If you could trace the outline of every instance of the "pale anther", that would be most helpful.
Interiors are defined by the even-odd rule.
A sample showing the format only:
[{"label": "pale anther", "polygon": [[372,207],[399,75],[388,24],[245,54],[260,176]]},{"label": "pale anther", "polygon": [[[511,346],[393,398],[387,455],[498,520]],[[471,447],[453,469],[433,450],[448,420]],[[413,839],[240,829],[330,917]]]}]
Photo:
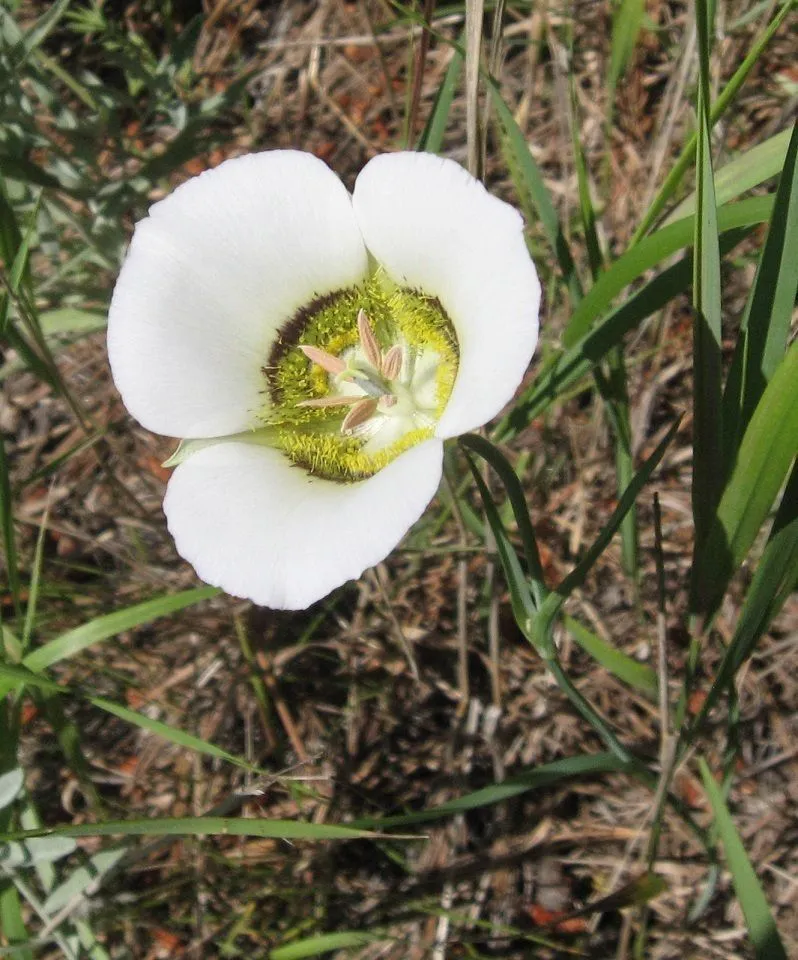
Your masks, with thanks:
[{"label": "pale anther", "polygon": [[321,349],[310,345],[299,345],[299,348],[311,362],[315,363],[329,373],[335,375],[343,373],[346,369],[346,364],[340,357],[336,357]]},{"label": "pale anther", "polygon": [[340,406],[351,405],[362,399],[356,396],[329,396],[301,401],[297,404],[298,407],[319,408],[335,407]]},{"label": "pale anther", "polygon": [[381,372],[387,381],[395,380],[401,371],[403,356],[403,351],[401,345],[395,344],[386,353],[382,359]]},{"label": "pale anther", "polygon": [[357,401],[346,416],[341,426],[341,430],[342,434],[351,434],[359,426],[369,420],[376,410],[378,404],[378,400],[373,398],[364,398]]},{"label": "pale anther", "polygon": [[362,348],[367,361],[374,367],[379,369],[381,365],[382,356],[380,348],[364,309],[360,309],[357,316],[357,324],[359,336]]}]

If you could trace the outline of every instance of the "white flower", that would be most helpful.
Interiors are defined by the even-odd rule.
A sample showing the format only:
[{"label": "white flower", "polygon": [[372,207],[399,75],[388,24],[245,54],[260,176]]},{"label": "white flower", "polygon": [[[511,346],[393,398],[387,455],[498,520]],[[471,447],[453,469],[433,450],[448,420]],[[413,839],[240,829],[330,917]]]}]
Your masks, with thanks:
[{"label": "white flower", "polygon": [[267,607],[302,609],[385,557],[422,513],[440,483],[444,440],[486,423],[510,400],[528,365],[537,341],[540,286],[524,242],[521,217],[453,162],[418,152],[375,157],[361,171],[352,196],[323,162],[300,151],[274,151],[232,159],[186,183],[161,202],[138,225],[113,295],[109,318],[108,349],[114,380],[130,413],[148,430],[189,441],[169,482],[163,509],[179,552],[206,582]]}]

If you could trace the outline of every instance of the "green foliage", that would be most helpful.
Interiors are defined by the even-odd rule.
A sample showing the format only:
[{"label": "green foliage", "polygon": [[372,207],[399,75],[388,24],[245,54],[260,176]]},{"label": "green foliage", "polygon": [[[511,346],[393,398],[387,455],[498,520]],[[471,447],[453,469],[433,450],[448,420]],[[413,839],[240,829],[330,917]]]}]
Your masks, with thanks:
[{"label": "green foliage", "polygon": [[701,759],[701,773],[706,793],[709,800],[740,904],[753,942],[758,960],[787,960],[787,953],[780,938],[761,886],[748,858],[739,835],[724,801],[723,795],[716,783],[706,763]]},{"label": "green foliage", "polygon": [[[718,876],[715,835],[720,839],[757,957],[787,957],[763,893],[726,805],[740,732],[736,687],[739,676],[798,583],[798,343],[788,347],[798,284],[798,128],[781,131],[714,170],[712,134],[797,2],[782,2],[714,102],[709,99],[714,3],[701,0],[696,5],[699,50],[696,125],[627,244],[615,244],[602,217],[611,200],[610,183],[597,183],[583,147],[577,78],[569,72],[571,150],[577,203],[562,203],[534,141],[518,123],[509,88],[486,76],[486,107],[498,137],[490,174],[508,174],[527,219],[530,244],[547,285],[549,316],[564,315],[561,338],[544,327],[545,352],[533,377],[489,438],[468,434],[449,452],[455,465],[465,459],[470,477],[446,501],[483,554],[494,549],[508,588],[512,618],[591,739],[606,749],[554,759],[414,810],[353,819],[345,825],[222,815],[149,819],[108,813],[84,749],[79,710],[104,715],[200,758],[209,769],[262,774],[257,756],[252,761],[111,696],[88,655],[114,638],[219,595],[214,587],[198,587],[88,614],[69,631],[52,620],[46,512],[33,548],[19,534],[19,497],[88,450],[108,469],[111,426],[90,423],[66,382],[57,357],[63,346],[104,327],[109,289],[135,221],[185,167],[223,142],[246,109],[250,73],[243,69],[220,91],[194,70],[203,17],[175,29],[170,4],[143,4],[160,15],[164,42],[132,29],[99,0],[56,0],[24,27],[13,3],[0,9],[0,186],[0,339],[14,354],[0,366],[0,384],[24,368],[65,399],[83,432],[69,449],[13,483],[6,439],[0,436],[0,527],[7,585],[0,636],[0,921],[7,955],[33,960],[44,946],[67,958],[109,960],[87,909],[71,914],[149,848],[137,838],[259,837],[320,842],[357,839],[387,845],[386,831],[455,818],[581,778],[631,777],[651,791],[652,807],[648,865],[653,867],[665,809],[674,812],[705,848],[712,894]],[[566,612],[620,532],[623,566],[636,582],[639,565],[635,517],[679,427],[673,422],[642,463],[633,455],[629,382],[644,351],[628,335],[646,336],[646,322],[690,293],[693,307],[693,520],[695,552],[690,571],[690,644],[675,721],[668,729],[669,687],[653,667],[624,653],[620,639],[594,631]],[[541,559],[528,483],[499,444],[516,443],[534,419],[559,409],[579,389],[598,391],[614,434],[616,506],[590,515],[599,530],[558,585]],[[19,744],[23,704],[33,703],[88,801],[90,822],[47,826],[26,789]],[[660,706],[664,749],[657,764],[609,720],[567,672],[558,642],[563,630],[618,683]],[[722,790],[700,763],[715,828],[704,831],[670,788],[674,765],[699,748],[713,719],[727,736]],[[393,939],[393,931],[376,923],[364,930],[296,927],[271,950],[273,960],[318,956]],[[434,38],[453,47],[417,148],[436,153],[458,132],[453,116],[461,81],[463,49],[434,23]],[[634,56],[645,14],[642,0],[617,0],[606,62],[607,116]],[[718,667],[702,662],[717,611],[745,564],[752,571]],[[740,266],[728,257],[743,241],[759,262],[742,319],[727,316],[722,279]],[[661,877],[649,870],[575,914],[641,908],[665,888]],[[271,711],[270,691],[247,639],[246,658],[263,716]],[[419,5],[397,4],[389,29],[423,24]],[[88,855],[76,841],[88,837],[123,838]],[[745,193],[778,176],[776,192],[740,199]],[[695,718],[687,718],[687,703],[695,692],[706,694]],[[463,4],[437,6],[437,17],[461,17]],[[636,954],[644,957],[647,926],[642,912]],[[222,951],[237,957],[235,926]],[[758,251],[757,227],[768,223],[767,239]],[[680,187],[695,167],[695,192]],[[515,450],[518,463],[529,462],[530,449]],[[607,160],[612,147],[613,125],[607,122]],[[507,927],[533,943],[547,940]],[[61,54],[80,43],[80,57]],[[426,549],[423,529],[412,542]],[[479,501],[469,501],[471,479]]]}]

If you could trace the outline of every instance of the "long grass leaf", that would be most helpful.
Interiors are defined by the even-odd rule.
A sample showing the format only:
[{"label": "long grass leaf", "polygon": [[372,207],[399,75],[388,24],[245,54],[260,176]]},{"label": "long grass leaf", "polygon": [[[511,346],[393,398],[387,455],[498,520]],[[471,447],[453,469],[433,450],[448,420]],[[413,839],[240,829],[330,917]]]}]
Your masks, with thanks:
[{"label": "long grass leaf", "polygon": [[[796,6],[798,0],[787,0],[782,5],[771,22],[753,42],[745,58],[719,95],[712,107],[710,115],[710,128],[714,126],[726,111],[751,71],[757,64],[766,46]],[[696,154],[698,134],[694,134],[688,142],[661,187],[634,234],[630,246],[635,247],[649,231],[665,207],[675,194],[681,181],[691,165]]]},{"label": "long grass leaf", "polygon": [[364,946],[373,943],[383,942],[391,938],[386,935],[354,931],[343,931],[335,933],[325,934],[307,938],[272,949],[269,953],[269,960],[302,960],[306,958],[319,956],[330,952]]},{"label": "long grass leaf", "polygon": [[460,444],[483,458],[497,474],[505,487],[522,542],[528,573],[531,579],[532,590],[536,605],[541,603],[547,592],[541,561],[523,487],[516,473],[507,459],[499,449],[484,438],[476,434],[467,434],[460,437]]},{"label": "long grass leaf", "polygon": [[0,928],[9,945],[16,948],[14,956],[22,960],[33,960],[34,955],[32,950],[26,946],[30,939],[25,925],[18,893],[16,889],[10,881],[4,879],[0,884]]},{"label": "long grass leaf", "polygon": [[740,667],[747,661],[771,623],[798,584],[798,462],[795,462],[787,483],[764,551],[749,588],[733,634],[694,725],[697,729],[731,683]]},{"label": "long grass leaf", "polygon": [[[183,818],[156,818],[107,821],[45,828],[32,831],[18,831],[0,835],[0,842],[23,841],[34,837],[53,836],[77,838],[84,837],[117,836],[243,836],[292,840],[342,840],[375,837],[375,833],[349,826],[285,820],[270,820],[257,818],[187,817]],[[394,835],[393,839],[403,839]]]},{"label": "long grass leaf", "polygon": [[516,185],[521,203],[530,218],[535,214],[540,221],[557,261],[565,284],[574,304],[581,298],[582,289],[570,249],[552,201],[525,137],[507,105],[497,84],[489,77],[488,90],[495,108],[502,136],[502,147],[505,158]]},{"label": "long grass leaf", "polygon": [[88,647],[163,616],[177,612],[189,606],[218,595],[220,591],[216,588],[205,586],[167,595],[96,618],[50,641],[24,658],[24,665],[33,671],[38,672],[61,660],[73,657]]},{"label": "long grass leaf", "polygon": [[[524,429],[532,419],[540,415],[560,397],[570,390],[618,345],[626,334],[638,327],[641,322],[662,308],[678,294],[687,289],[692,278],[692,258],[687,254],[682,260],[653,278],[625,302],[599,321],[592,330],[573,346],[547,364],[535,380],[518,398],[511,412],[495,427],[494,438],[498,441],[506,441]],[[733,249],[751,232],[751,226],[723,233],[721,241],[721,251],[725,253]]]},{"label": "long grass leaf", "polygon": [[621,0],[616,5],[616,11],[613,19],[610,58],[607,81],[608,91],[608,125],[611,125],[615,102],[615,94],[618,82],[630,63],[642,25],[645,8],[644,0]]},{"label": "long grass leaf", "polygon": [[6,455],[4,436],[0,432],[0,526],[6,570],[15,613],[18,619],[21,615],[21,584],[16,543],[16,536],[14,527],[13,506],[8,461]]},{"label": "long grass leaf", "polygon": [[628,765],[612,753],[604,752],[590,755],[581,755],[560,759],[513,775],[500,783],[495,783],[440,805],[409,814],[383,817],[360,818],[352,825],[370,829],[389,829],[442,819],[467,811],[497,804],[530,791],[547,787],[564,779],[616,772],[628,769]]},{"label": "long grass leaf", "polygon": [[[601,276],[576,307],[563,334],[563,342],[566,347],[571,347],[587,334],[593,325],[623,290],[642,276],[650,269],[679,251],[694,244],[695,218],[690,217],[663,228],[630,249],[613,263]],[[770,218],[774,200],[773,195],[752,198],[722,207],[718,212],[718,231],[722,233],[764,222]]]},{"label": "long grass leaf", "polygon": [[786,154],[768,234],[759,262],[756,276],[743,318],[724,396],[724,464],[727,470],[733,465],[741,439],[763,392],[785,352],[798,285],[798,124],[794,124]]},{"label": "long grass leaf", "polygon": [[758,960],[787,960],[788,956],[780,937],[764,893],[719,789],[705,761],[700,758],[699,763],[705,791],[710,804],[719,836],[723,846],[735,889]]},{"label": "long grass leaf", "polygon": [[[0,663],[0,678],[16,683],[22,683],[43,691],[49,695],[50,718],[58,734],[64,726],[64,721],[53,715],[54,696],[71,696],[80,698],[99,709],[139,728],[177,745],[214,758],[224,760],[242,768],[262,773],[255,765],[209,742],[163,722],[156,720],[105,697],[95,695],[87,691],[64,686],[49,678],[32,672],[23,666]],[[70,756],[75,766],[85,770],[85,761]],[[75,738],[70,732],[70,741]]]},{"label": "long grass leaf", "polygon": [[[791,131],[787,129],[769,138],[765,141],[743,152],[715,172],[714,178],[716,199],[719,206],[731,202],[746,192],[780,173],[784,166],[791,135]],[[664,227],[694,214],[696,206],[696,194],[692,193],[674,209],[670,213],[664,223]]]},{"label": "long grass leaf", "polygon": [[698,97],[697,194],[694,241],[693,316],[693,454],[692,501],[696,551],[702,548],[721,496],[723,476],[720,468],[723,447],[720,258],[717,215],[711,154],[709,108],[710,87],[709,66],[710,37],[712,32],[707,0],[696,0],[699,71]]},{"label": "long grass leaf", "polygon": [[795,341],[765,390],[744,435],[737,460],[717,511],[717,515],[704,544],[697,554],[693,574],[691,606],[706,618],[714,614],[730,580],[746,556],[770,510],[798,449],[798,341]]},{"label": "long grass leaf", "polygon": [[463,65],[463,56],[459,50],[454,49],[453,53],[442,82],[436,95],[432,110],[417,145],[419,151],[437,153],[441,150],[451,108],[453,102]]},{"label": "long grass leaf", "polygon": [[624,517],[636,500],[662,459],[681,422],[677,420],[637,472],[621,498],[610,518],[578,564],[546,599],[541,610],[540,619],[547,617],[553,618],[573,591],[582,585],[595,564],[609,544],[622,523]]},{"label": "long grass leaf", "polygon": [[657,674],[653,668],[632,658],[605,641],[572,617],[565,616],[563,620],[564,625],[576,642],[611,674],[652,699],[656,697],[658,688]]}]

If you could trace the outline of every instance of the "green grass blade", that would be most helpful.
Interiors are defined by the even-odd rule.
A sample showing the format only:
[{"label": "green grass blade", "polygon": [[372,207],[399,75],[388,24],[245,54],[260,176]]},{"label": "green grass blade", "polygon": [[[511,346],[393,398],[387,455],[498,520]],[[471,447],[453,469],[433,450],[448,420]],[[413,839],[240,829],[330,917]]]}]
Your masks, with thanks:
[{"label": "green grass blade", "polygon": [[[766,46],[796,6],[798,0],[786,0],[771,22],[754,42],[745,58],[716,100],[710,113],[710,123],[712,128],[723,115],[751,71],[757,64]],[[685,174],[689,169],[696,154],[698,135],[694,134],[688,142],[642,220],[630,243],[632,247],[638,244],[651,228],[664,208],[674,195]]]},{"label": "green grass blade", "polygon": [[85,699],[94,706],[124,721],[156,735],[177,745],[211,757],[224,760],[242,768],[261,773],[257,766],[239,757],[224,750],[205,740],[160,721],[151,718],[104,697],[89,695]]},{"label": "green grass blade", "polygon": [[614,111],[616,86],[631,60],[642,25],[645,8],[644,0],[621,0],[616,5],[616,11],[613,20],[610,59],[607,82],[608,88],[608,125],[610,125]]},{"label": "green grass blade", "polygon": [[[627,251],[608,268],[576,307],[563,334],[563,342],[566,347],[573,346],[590,331],[592,326],[610,306],[615,297],[649,270],[679,251],[694,244],[695,218],[691,217],[661,229]],[[718,212],[718,230],[721,234],[767,221],[772,213],[774,196],[752,198],[724,206]]]},{"label": "green grass blade", "polygon": [[14,956],[23,960],[33,960],[33,951],[24,945],[28,943],[30,939],[25,925],[18,893],[10,880],[4,877],[0,879],[0,930],[10,946],[16,948]]},{"label": "green grass blade", "polygon": [[[783,169],[792,132],[787,129],[752,148],[744,152],[715,172],[714,178],[716,199],[719,206],[734,200],[744,193],[769,179],[778,175]],[[668,225],[695,214],[696,204],[696,196],[693,192],[669,214],[664,225]]]},{"label": "green grass blade", "polygon": [[442,82],[436,96],[432,111],[417,144],[417,150],[432,153],[440,153],[450,113],[463,65],[463,57],[461,52],[455,48]]},{"label": "green grass blade", "polygon": [[576,642],[611,674],[652,699],[657,697],[658,683],[656,671],[649,666],[634,659],[611,645],[573,618],[566,616],[562,621]]},{"label": "green grass blade", "polygon": [[711,154],[709,108],[709,53],[712,28],[706,0],[696,0],[696,16],[699,54],[697,180],[697,206],[695,219],[693,301],[693,460],[692,501],[696,550],[701,549],[715,514],[722,490],[722,472],[720,468],[723,445],[720,256],[717,215]]},{"label": "green grass blade", "polygon": [[531,579],[532,590],[536,605],[541,603],[547,592],[536,539],[532,525],[523,486],[508,460],[496,446],[477,434],[466,434],[459,438],[460,444],[483,458],[498,475],[507,493],[522,542],[528,573]]},{"label": "green grass blade", "polygon": [[360,818],[352,825],[369,829],[403,828],[411,825],[443,819],[467,811],[494,805],[533,790],[545,788],[564,779],[616,772],[628,769],[628,765],[609,751],[590,755],[580,755],[557,760],[516,774],[499,783],[495,783],[435,807],[409,814],[384,817]]},{"label": "green grass blade", "polygon": [[697,554],[693,572],[691,608],[708,618],[714,614],[730,580],[748,553],[785,479],[798,447],[798,340],[792,346],[765,390],[743,438],[736,464],[723,494],[714,523],[703,546]]},{"label": "green grass blade", "polygon": [[[646,284],[619,307],[599,321],[592,330],[575,345],[553,359],[516,401],[510,414],[497,425],[493,437],[499,441],[506,441],[524,429],[533,418],[539,416],[590,372],[612,349],[622,342],[624,336],[686,289],[690,285],[692,274],[692,258],[689,254],[679,262],[663,271]],[[721,243],[722,252],[729,252],[751,232],[751,226],[723,233]]]},{"label": "green grass blade", "polygon": [[28,648],[35,624],[43,560],[44,544],[48,522],[50,505],[48,500],[38,532],[33,561],[21,641],[21,649],[24,653]]},{"label": "green grass blade", "polygon": [[733,466],[741,439],[766,386],[784,355],[789,333],[798,282],[798,124],[794,124],[786,154],[768,234],[743,319],[724,396],[724,423],[725,427],[724,460],[727,470]]},{"label": "green grass blade", "polygon": [[88,647],[163,616],[174,613],[194,604],[213,597],[220,593],[218,588],[205,586],[167,595],[97,618],[63,634],[29,654],[24,660],[24,665],[34,672],[38,672],[61,660],[73,657]]},{"label": "green grass blade", "polygon": [[[35,837],[53,836],[77,838],[84,837],[119,836],[240,836],[294,840],[339,840],[372,838],[379,835],[356,827],[287,820],[272,820],[256,818],[196,817],[180,818],[154,818],[106,821],[45,828],[32,831],[18,831],[0,835],[0,842],[22,841]],[[404,839],[392,834],[391,839]]]},{"label": "green grass blade", "polygon": [[281,946],[270,951],[268,960],[302,960],[306,958],[319,956],[331,952],[349,948],[362,947],[372,943],[384,942],[390,938],[385,935],[364,932],[348,931],[319,935]]},{"label": "green grass blade", "polygon": [[552,619],[572,592],[584,583],[590,571],[609,544],[620,527],[624,517],[629,511],[662,459],[678,428],[680,421],[676,421],[656,448],[642,465],[625,491],[609,520],[575,568],[548,597],[544,603],[540,615],[541,619],[548,617]]},{"label": "green grass blade", "polygon": [[732,682],[738,670],[748,659],[773,620],[798,584],[798,462],[795,462],[784,492],[768,541],[751,583],[732,638],[727,648],[695,723],[696,730]]},{"label": "green grass blade", "polygon": [[[0,662],[0,678],[15,683],[22,683],[43,691],[50,696],[52,705],[52,697],[58,695],[78,697],[99,709],[120,719],[177,745],[217,759],[221,759],[243,768],[259,773],[264,772],[247,761],[218,747],[207,741],[160,721],[156,720],[105,697],[97,696],[89,692],[60,685],[47,677],[32,672],[24,666],[16,666]],[[75,762],[72,756],[71,761],[77,767],[85,767],[85,763],[82,759]],[[51,717],[55,727],[60,728],[64,724],[58,722],[58,717]]]},{"label": "green grass blade", "polygon": [[36,235],[38,218],[42,195],[40,191],[29,217],[28,225],[17,249],[12,263],[8,272],[8,282],[12,293],[16,294],[20,289],[24,280],[29,279],[30,274],[28,266],[32,243]]},{"label": "green grass blade", "polygon": [[552,250],[556,258],[564,281],[574,304],[578,302],[582,294],[582,289],[570,249],[552,201],[525,137],[504,100],[499,87],[492,79],[488,78],[487,89],[495,107],[501,135],[502,151],[516,186],[522,206],[531,221],[535,214],[540,221]]},{"label": "green grass blade", "polygon": [[[497,549],[510,592],[512,610],[519,627],[528,637],[532,637],[532,626],[536,613],[536,606],[530,586],[517,554],[511,543],[492,496],[472,457],[466,454],[473,478],[482,499],[486,519],[493,533]],[[549,650],[539,649],[540,656],[549,656]]]},{"label": "green grass blade", "polygon": [[712,810],[717,830],[725,852],[735,889],[758,960],[787,960],[787,954],[778,932],[766,898],[721,793],[705,761],[700,758],[699,763],[705,791]]},{"label": "green grass blade", "polygon": [[6,455],[4,437],[0,432],[0,529],[2,533],[3,550],[7,575],[15,612],[18,620],[21,616],[21,582],[16,545],[16,536],[14,527],[13,506],[9,473],[9,467]]}]

